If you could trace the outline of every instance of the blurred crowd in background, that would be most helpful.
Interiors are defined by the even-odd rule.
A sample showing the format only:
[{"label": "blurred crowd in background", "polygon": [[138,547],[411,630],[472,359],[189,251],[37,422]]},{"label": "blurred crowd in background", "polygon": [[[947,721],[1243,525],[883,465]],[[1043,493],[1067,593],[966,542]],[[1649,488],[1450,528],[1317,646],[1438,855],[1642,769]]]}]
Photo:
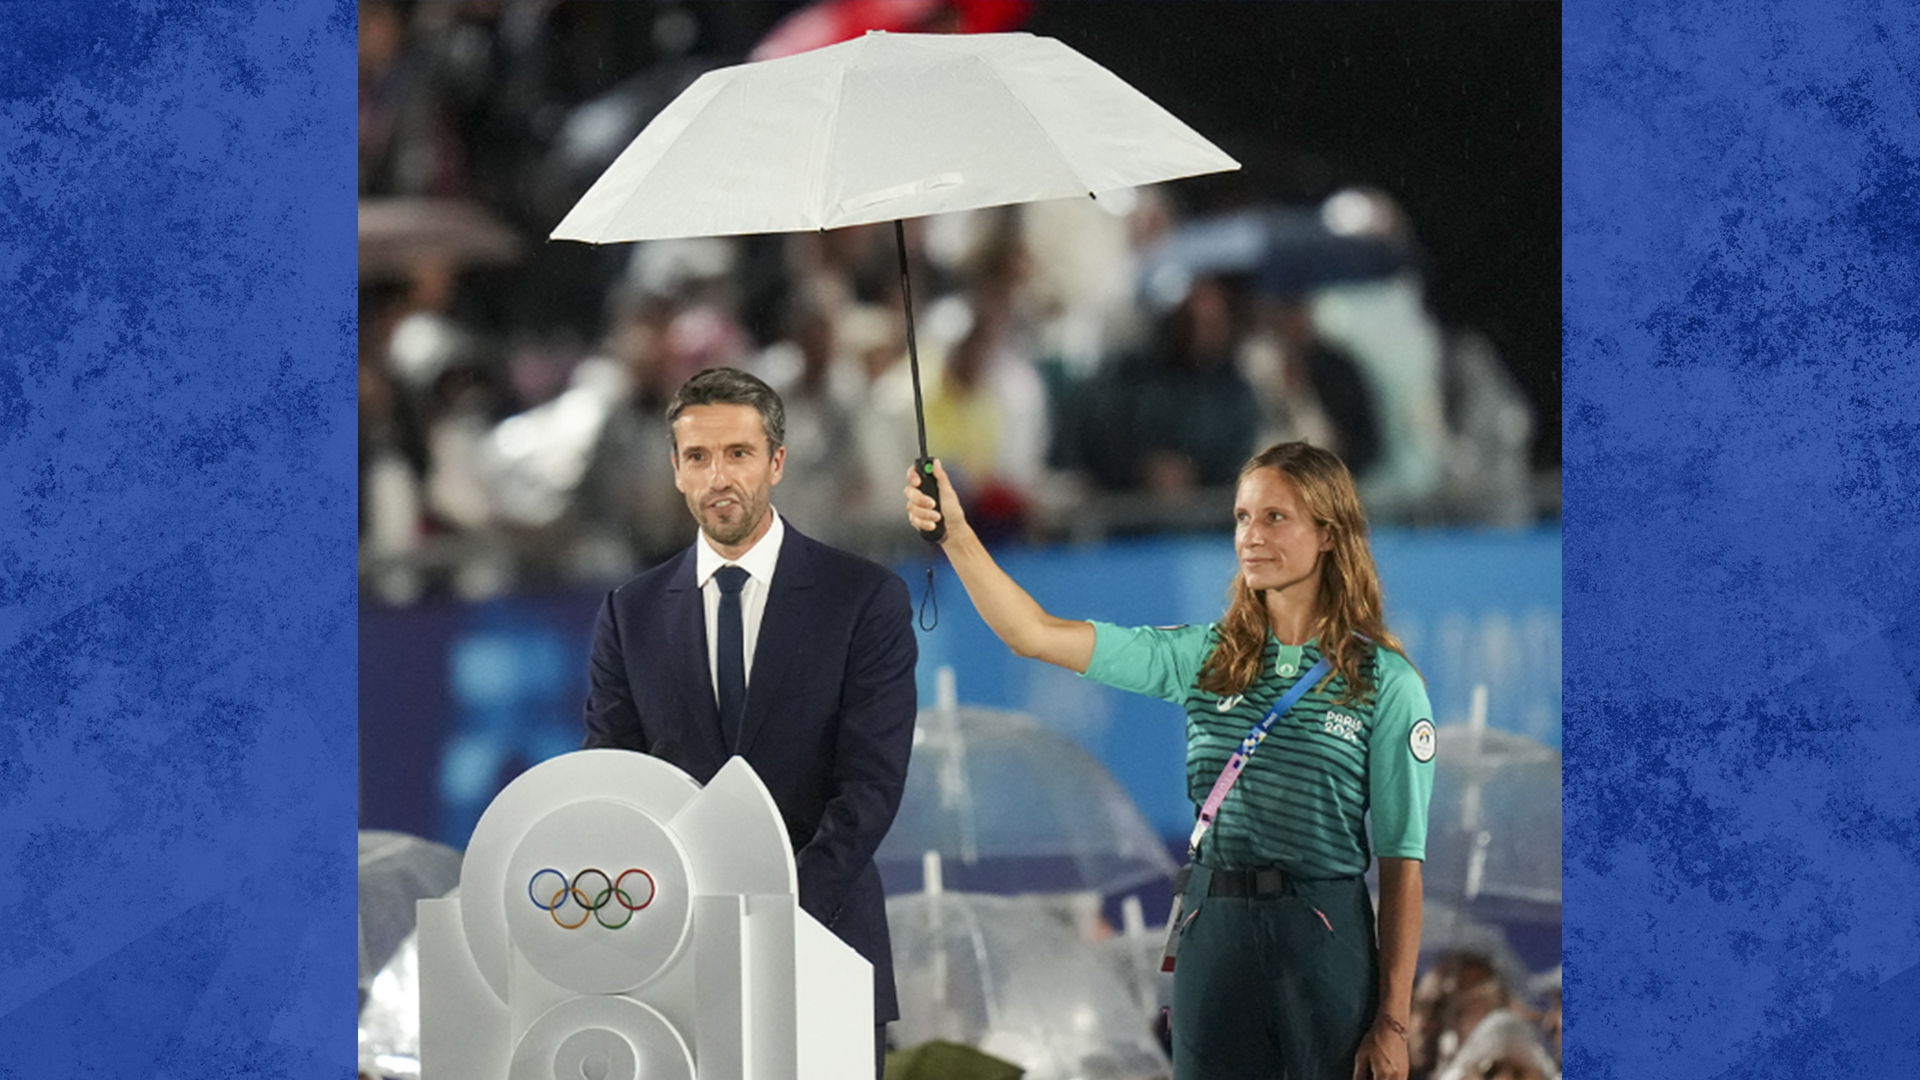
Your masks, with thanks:
[{"label": "blurred crowd in background", "polygon": [[[664,407],[681,380],[710,365],[740,366],[767,379],[788,403],[788,470],[775,503],[802,531],[887,562],[914,549],[898,493],[917,446],[898,261],[891,227],[592,247],[543,237],[651,117],[704,70],[809,44],[778,21],[794,4],[371,2],[360,3],[361,344],[359,357],[362,578],[371,597],[392,604],[438,594],[473,600],[515,591],[617,582],[688,544],[693,526],[673,485]],[[1381,186],[1338,183],[1312,201],[1274,202],[1244,184],[1225,193],[1188,184],[907,222],[928,446],[957,477],[973,518],[992,542],[1097,540],[1106,536],[1225,527],[1236,469],[1259,446],[1297,437],[1337,450],[1354,470],[1375,523],[1522,526],[1558,516],[1557,462],[1539,468],[1532,448],[1543,420],[1485,334],[1439,322],[1426,302],[1432,272],[1415,222]],[[909,24],[1017,30],[1038,4],[904,4]]]}]

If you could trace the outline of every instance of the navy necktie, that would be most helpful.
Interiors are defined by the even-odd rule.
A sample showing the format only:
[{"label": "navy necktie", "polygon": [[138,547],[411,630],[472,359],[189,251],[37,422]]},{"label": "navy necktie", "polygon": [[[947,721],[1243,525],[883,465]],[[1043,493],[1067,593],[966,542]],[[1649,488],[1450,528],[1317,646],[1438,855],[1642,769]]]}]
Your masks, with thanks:
[{"label": "navy necktie", "polygon": [[749,575],[740,566],[728,565],[718,569],[714,576],[721,592],[718,616],[717,647],[717,670],[718,702],[722,733],[729,752],[737,752],[744,714],[746,687],[744,656],[744,634],[741,601],[741,591]]}]

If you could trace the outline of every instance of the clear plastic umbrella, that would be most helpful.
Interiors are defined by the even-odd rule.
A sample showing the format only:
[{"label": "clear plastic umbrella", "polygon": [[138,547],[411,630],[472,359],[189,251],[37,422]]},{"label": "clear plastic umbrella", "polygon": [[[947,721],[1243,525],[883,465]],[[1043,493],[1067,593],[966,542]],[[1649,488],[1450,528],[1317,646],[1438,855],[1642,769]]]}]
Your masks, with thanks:
[{"label": "clear plastic umbrella", "polygon": [[419,1077],[419,1023],[416,901],[445,895],[458,887],[462,854],[449,846],[399,832],[362,830],[358,837],[358,896],[361,1006],[359,1020],[359,1069],[364,1075],[409,1080]]},{"label": "clear plastic umbrella", "polygon": [[446,845],[403,833],[363,829],[358,835],[359,988],[364,993],[398,947],[416,926],[415,902],[420,899],[442,896],[459,884],[461,853]]},{"label": "clear plastic umbrella", "polygon": [[1186,296],[1195,278],[1211,274],[1247,275],[1267,293],[1297,295],[1335,284],[1387,277],[1408,266],[1409,255],[1378,235],[1347,235],[1335,232],[1317,211],[1303,208],[1271,207],[1237,212],[1194,222],[1176,231],[1143,256],[1137,286],[1142,299],[1158,311],[1175,306]]},{"label": "clear plastic umbrella", "polygon": [[358,1028],[359,1071],[363,1076],[394,1080],[420,1080],[420,1016],[418,943],[417,932],[409,932],[371,983],[365,1004],[361,1007]]},{"label": "clear plastic umbrella", "polygon": [[959,893],[919,894],[890,898],[887,905],[902,1017],[892,1026],[895,1039],[906,1046],[940,1038],[968,1045],[1025,1068],[1027,1080],[1163,1080],[1172,1072],[1122,975],[1095,945],[1082,939],[1043,903],[1030,899]]},{"label": "clear plastic umbrella", "polygon": [[1561,901],[1561,753],[1533,739],[1484,725],[1484,687],[1475,691],[1474,720],[1438,729],[1435,780],[1429,815],[1426,888],[1429,895],[1468,903],[1484,898],[1557,908]]},{"label": "clear plastic umbrella", "polygon": [[462,200],[398,197],[361,199],[358,209],[359,276],[362,281],[403,279],[424,263],[440,263],[460,268],[510,263],[518,259],[524,247],[512,228],[480,204]]},{"label": "clear plastic umbrella", "polygon": [[1156,879],[1170,878],[1177,867],[1126,791],[1090,753],[1029,715],[953,704],[949,673],[941,673],[941,704],[919,712],[906,788],[898,815],[875,857],[890,893],[899,894],[922,886],[922,857],[929,850],[941,855],[948,883],[959,890],[999,893],[1090,891],[1108,896]]},{"label": "clear plastic umbrella", "polygon": [[1164,956],[1168,935],[1165,925],[1147,926],[1140,898],[1128,895],[1122,903],[1122,925],[1118,931],[1097,944],[1110,963],[1120,972],[1134,997],[1138,1015],[1151,1027],[1161,1022],[1163,1010],[1171,1006],[1172,974],[1163,970]]}]

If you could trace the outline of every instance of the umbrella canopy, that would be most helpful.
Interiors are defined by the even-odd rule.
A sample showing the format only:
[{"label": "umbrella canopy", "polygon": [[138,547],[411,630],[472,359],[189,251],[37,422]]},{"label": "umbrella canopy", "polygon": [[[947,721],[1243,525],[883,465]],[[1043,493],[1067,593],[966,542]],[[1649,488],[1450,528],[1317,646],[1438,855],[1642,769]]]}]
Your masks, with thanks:
[{"label": "umbrella canopy", "polygon": [[408,932],[372,981],[366,1001],[360,1009],[358,1029],[359,1072],[366,1077],[388,1080],[420,1080],[419,974],[418,931]]},{"label": "umbrella canopy", "polygon": [[1558,909],[1561,899],[1561,753],[1523,735],[1475,724],[1454,724],[1438,728],[1434,786],[1430,805],[1426,887],[1430,897],[1469,901],[1485,898]]},{"label": "umbrella canopy", "polygon": [[958,210],[1089,195],[1182,177],[1239,168],[1235,161],[1115,75],[1058,41],[1023,33],[965,35],[877,33],[796,55],[719,69],[701,77],[653,120],[557,226],[552,238],[601,243],[682,237],[830,229]]},{"label": "umbrella canopy", "polygon": [[511,228],[477,203],[451,199],[396,197],[363,199],[358,204],[358,238],[359,272],[362,281],[404,279],[422,264],[442,264],[456,269],[510,263],[521,256],[521,243]]},{"label": "umbrella canopy", "polygon": [[360,947],[359,986],[365,991],[404,939],[415,929],[416,900],[444,895],[458,885],[462,855],[451,847],[404,833],[364,829],[358,833],[358,914]]},{"label": "umbrella canopy", "polygon": [[1333,285],[1389,277],[1410,265],[1410,254],[1385,236],[1374,234],[1342,234],[1328,227],[1319,211],[1301,208],[1275,207],[1220,216],[1183,226],[1145,255],[1138,274],[1138,289],[1143,299],[1157,308],[1170,308],[1184,299],[1194,279],[1211,274],[1246,274],[1263,290],[1274,295],[1295,296]]},{"label": "umbrella canopy", "polygon": [[1172,875],[1177,867],[1128,794],[1091,753],[1027,715],[950,704],[920,711],[903,803],[875,858],[890,892],[899,893],[921,886],[924,852],[939,852],[949,885],[980,892],[1094,891],[1107,895]]},{"label": "umbrella canopy", "polygon": [[886,904],[901,1010],[893,1035],[906,1045],[941,1038],[969,1045],[1024,1068],[1027,1080],[1163,1080],[1172,1072],[1122,976],[1093,944],[1083,940],[1045,905],[1030,899],[959,893],[894,896]]}]

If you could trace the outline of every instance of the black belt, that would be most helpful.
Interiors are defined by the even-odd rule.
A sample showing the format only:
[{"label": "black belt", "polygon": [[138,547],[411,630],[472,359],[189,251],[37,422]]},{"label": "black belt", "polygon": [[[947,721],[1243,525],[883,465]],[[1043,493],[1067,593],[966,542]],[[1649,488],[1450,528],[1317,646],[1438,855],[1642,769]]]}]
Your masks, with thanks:
[{"label": "black belt", "polygon": [[1216,870],[1212,872],[1208,893],[1212,897],[1247,898],[1262,898],[1289,895],[1294,891],[1293,882],[1282,870],[1272,868],[1240,871]]}]

